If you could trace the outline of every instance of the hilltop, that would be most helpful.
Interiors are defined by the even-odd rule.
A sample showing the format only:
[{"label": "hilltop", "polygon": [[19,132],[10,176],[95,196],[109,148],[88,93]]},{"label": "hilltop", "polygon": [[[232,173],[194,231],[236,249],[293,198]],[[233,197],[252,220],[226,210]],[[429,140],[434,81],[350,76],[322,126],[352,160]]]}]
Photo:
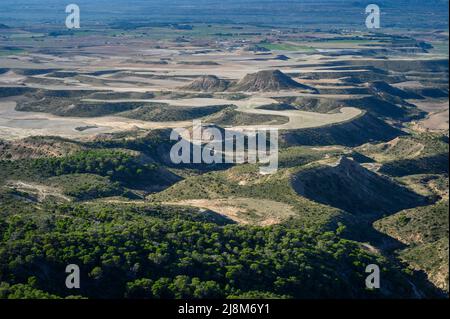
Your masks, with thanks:
[{"label": "hilltop", "polygon": [[181,89],[196,91],[207,92],[222,92],[228,89],[230,82],[226,80],[221,79],[216,76],[212,75],[206,75],[202,76]]},{"label": "hilltop", "polygon": [[264,71],[260,71],[256,73],[250,74],[247,75],[234,86],[232,88],[233,91],[239,91],[256,92],[261,91],[265,92],[269,91],[296,90],[302,90],[315,91],[315,89],[309,86],[299,83],[295,81],[289,76],[283,73],[279,70],[266,70]]},{"label": "hilltop", "polygon": [[374,95],[382,97],[385,97],[386,95],[403,99],[423,99],[423,97],[415,93],[406,91],[395,87],[389,84],[384,81],[375,81],[369,84],[368,85],[369,91]]},{"label": "hilltop", "polygon": [[299,194],[317,202],[333,206],[354,214],[366,214],[378,216],[393,213],[408,208],[414,207],[425,203],[425,198],[418,195],[388,179],[366,169],[357,162],[343,156],[338,162],[336,166],[323,166],[309,170],[303,171],[296,175],[293,181],[293,186]]}]

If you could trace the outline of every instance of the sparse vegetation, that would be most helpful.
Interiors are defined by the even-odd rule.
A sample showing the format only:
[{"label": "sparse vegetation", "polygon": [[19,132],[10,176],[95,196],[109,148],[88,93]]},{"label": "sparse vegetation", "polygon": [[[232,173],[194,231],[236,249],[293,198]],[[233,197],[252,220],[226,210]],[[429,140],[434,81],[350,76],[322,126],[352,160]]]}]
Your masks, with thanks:
[{"label": "sparse vegetation", "polygon": [[[446,1],[433,1],[433,5],[415,1],[406,11],[403,3],[388,0],[389,14],[383,14],[383,32],[369,32],[349,17],[362,17],[361,2],[337,6],[319,1],[266,1],[258,8],[244,1],[225,1],[215,4],[176,5],[169,2],[149,1],[117,10],[117,0],[102,9],[103,21],[97,20],[95,3],[83,15],[83,29],[63,31],[51,21],[61,20],[45,6],[37,6],[30,19],[13,0],[1,0],[12,13],[21,11],[21,17],[6,17],[15,23],[0,26],[0,299],[114,298],[145,299],[178,298],[320,299],[325,298],[448,298],[448,151],[448,53],[441,49],[448,43],[448,18]],[[170,152],[176,142],[170,139],[173,127],[190,128],[193,119],[220,130],[236,126],[245,130],[262,127],[279,128],[278,171],[268,175],[260,174],[261,164],[234,164],[172,163]],[[74,263],[80,266],[82,278],[81,290],[65,289],[65,265]],[[365,290],[366,267],[373,263],[381,267],[382,289]],[[117,21],[118,11],[129,19]],[[318,25],[317,14],[325,11]]]},{"label": "sparse vegetation", "polygon": [[442,201],[434,205],[416,208],[400,212],[392,216],[383,219],[375,223],[376,228],[408,245],[409,246],[399,252],[400,256],[414,268],[426,271],[431,281],[441,288],[448,291],[448,266],[449,248],[448,244],[449,238],[449,208],[448,201]]}]

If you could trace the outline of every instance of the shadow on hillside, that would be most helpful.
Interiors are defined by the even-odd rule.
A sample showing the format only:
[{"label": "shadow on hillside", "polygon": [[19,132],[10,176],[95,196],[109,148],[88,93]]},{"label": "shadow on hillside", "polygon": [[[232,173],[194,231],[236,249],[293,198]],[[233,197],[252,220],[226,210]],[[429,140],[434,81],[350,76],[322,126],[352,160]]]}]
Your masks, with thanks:
[{"label": "shadow on hillside", "polygon": [[303,171],[296,175],[292,181],[292,186],[298,194],[319,203],[339,208],[356,216],[365,215],[372,216],[377,219],[385,215],[389,215],[398,211],[423,205],[428,204],[428,199],[409,190],[388,179],[366,169],[353,160],[343,157],[336,166],[324,166],[309,170]]}]

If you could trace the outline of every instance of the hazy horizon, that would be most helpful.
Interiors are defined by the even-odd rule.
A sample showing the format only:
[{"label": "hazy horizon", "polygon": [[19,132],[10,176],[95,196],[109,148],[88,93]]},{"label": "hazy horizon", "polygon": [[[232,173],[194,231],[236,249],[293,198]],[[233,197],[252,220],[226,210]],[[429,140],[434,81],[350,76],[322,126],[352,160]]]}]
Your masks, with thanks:
[{"label": "hazy horizon", "polygon": [[[122,21],[141,23],[194,23],[198,22],[209,23],[234,23],[308,27],[317,25],[333,28],[358,27],[360,19],[364,14],[365,7],[374,1],[308,0],[276,1],[272,0],[219,1],[215,0],[180,0],[170,1],[142,0],[98,0],[94,1],[82,0],[71,1],[47,0],[43,1],[33,0],[2,0],[0,4],[0,23],[16,26],[23,26],[35,24],[57,24],[65,19],[65,6],[71,3],[77,3],[81,8],[82,18],[85,25],[99,24],[107,24]],[[384,28],[448,28],[448,0],[436,0],[424,2],[415,0],[394,1],[390,0],[383,0],[375,2],[382,8]],[[413,13],[416,19],[410,19]]]}]

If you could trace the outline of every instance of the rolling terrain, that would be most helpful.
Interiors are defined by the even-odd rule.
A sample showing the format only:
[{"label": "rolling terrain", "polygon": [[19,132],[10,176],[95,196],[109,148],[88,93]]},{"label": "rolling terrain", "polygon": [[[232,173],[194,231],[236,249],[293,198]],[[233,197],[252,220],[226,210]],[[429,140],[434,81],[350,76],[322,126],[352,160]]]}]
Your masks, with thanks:
[{"label": "rolling terrain", "polygon": [[[87,22],[81,30],[60,30],[51,11],[26,26],[24,16],[7,17],[0,15],[0,298],[211,299],[223,298],[274,299],[419,299],[448,298],[448,76],[448,36],[441,0],[433,6],[414,3],[417,20],[406,18],[400,3],[388,1],[394,13],[387,17],[389,26],[376,33],[355,25],[362,15],[357,1],[336,14],[337,2],[333,1],[319,25],[306,16],[300,27],[294,15],[287,15],[281,24],[272,22],[285,8],[268,17],[263,7],[273,8],[273,1],[263,1],[259,9],[234,1],[211,5],[227,8],[219,22],[213,15],[204,22],[200,3],[184,9],[178,1],[159,12],[171,18],[163,22],[139,16],[162,6],[153,2],[134,4],[143,10],[133,22],[114,19],[109,11],[102,23]],[[174,164],[170,157],[172,128],[192,130],[194,121],[200,121],[210,128],[239,130],[276,129],[279,133],[278,170],[272,174],[260,174],[263,163],[192,163]],[[64,287],[65,267],[72,262],[80,266],[84,282],[80,291],[69,291]],[[379,264],[383,283],[381,289],[366,289],[364,285],[368,264]],[[210,136],[195,140],[182,136],[191,149],[196,142],[205,153]],[[305,6],[293,0],[286,8],[299,9]],[[196,12],[196,19],[181,20],[187,12]],[[16,4],[5,0],[0,7],[16,8]],[[323,1],[309,4],[317,11]],[[335,28],[336,19],[346,22]]]}]

